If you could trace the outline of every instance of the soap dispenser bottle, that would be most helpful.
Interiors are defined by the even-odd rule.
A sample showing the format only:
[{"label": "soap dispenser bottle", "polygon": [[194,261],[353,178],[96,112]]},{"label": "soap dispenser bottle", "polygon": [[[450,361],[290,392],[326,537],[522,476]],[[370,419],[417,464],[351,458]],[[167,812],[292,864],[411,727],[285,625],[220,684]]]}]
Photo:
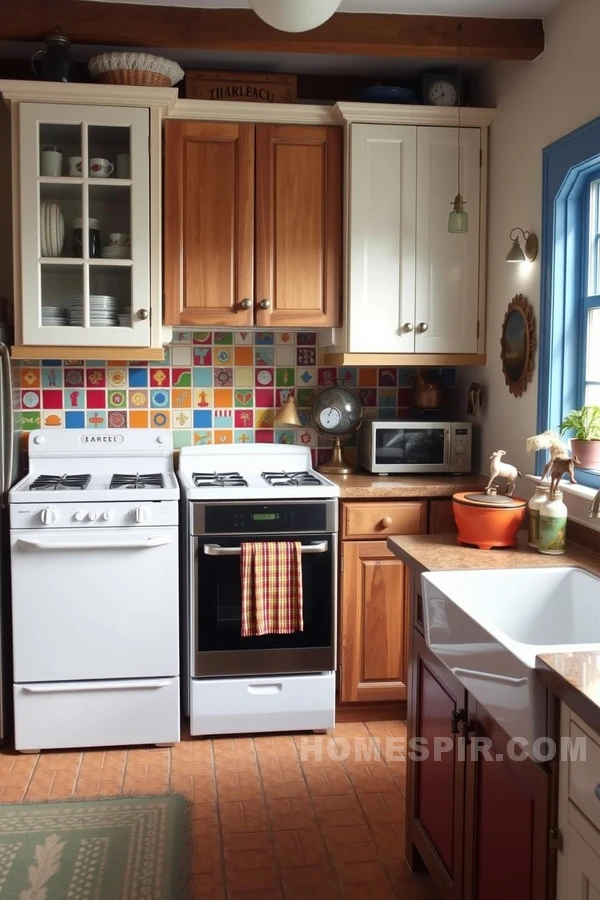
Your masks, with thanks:
[{"label": "soap dispenser bottle", "polygon": [[559,555],[566,553],[566,535],[568,510],[563,501],[563,495],[561,491],[557,490],[549,493],[549,499],[540,507],[539,552],[550,555]]},{"label": "soap dispenser bottle", "polygon": [[533,548],[538,548],[539,544],[540,526],[540,511],[542,507],[549,499],[550,487],[549,483],[540,482],[536,485],[534,494],[528,504],[528,545]]}]

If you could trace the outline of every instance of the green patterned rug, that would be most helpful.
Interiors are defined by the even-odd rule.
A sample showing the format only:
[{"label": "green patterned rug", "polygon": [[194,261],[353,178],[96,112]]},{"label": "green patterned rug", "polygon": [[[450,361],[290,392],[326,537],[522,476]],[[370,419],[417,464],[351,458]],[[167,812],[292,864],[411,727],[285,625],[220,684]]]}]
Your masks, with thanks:
[{"label": "green patterned rug", "polygon": [[187,871],[187,805],[184,797],[175,794],[164,796],[0,806],[0,900],[143,900],[179,900],[186,896]]}]

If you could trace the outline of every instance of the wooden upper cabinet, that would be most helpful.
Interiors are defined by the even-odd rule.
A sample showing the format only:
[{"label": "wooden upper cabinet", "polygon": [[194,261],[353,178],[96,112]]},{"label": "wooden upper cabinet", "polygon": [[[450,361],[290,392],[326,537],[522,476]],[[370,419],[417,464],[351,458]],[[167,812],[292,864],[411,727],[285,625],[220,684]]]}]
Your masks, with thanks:
[{"label": "wooden upper cabinet", "polygon": [[324,327],[339,325],[341,298],[342,207],[342,132],[337,127],[259,125],[256,131],[256,325],[263,327]]},{"label": "wooden upper cabinet", "polygon": [[254,125],[232,123],[180,121],[165,122],[164,275],[165,303],[165,323],[174,325],[246,327],[253,324],[254,185]]}]

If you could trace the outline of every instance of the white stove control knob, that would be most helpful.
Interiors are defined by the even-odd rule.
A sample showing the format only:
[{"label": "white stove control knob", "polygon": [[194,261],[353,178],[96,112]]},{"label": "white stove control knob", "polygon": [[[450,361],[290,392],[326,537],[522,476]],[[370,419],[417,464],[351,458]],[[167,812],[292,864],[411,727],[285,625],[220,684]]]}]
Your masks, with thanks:
[{"label": "white stove control knob", "polygon": [[84,520],[85,515],[83,512],[79,511],[73,515],[74,520],[79,522]]},{"label": "white stove control knob", "polygon": [[163,434],[162,434],[157,437],[157,442],[161,444],[164,444],[166,441],[166,436]]},{"label": "white stove control knob", "polygon": [[89,521],[96,521],[98,516],[96,512],[95,511],[91,511],[88,513],[88,517]]},{"label": "white stove control knob", "polygon": [[45,437],[41,435],[36,435],[33,439],[34,443],[39,444],[41,444],[45,442]]},{"label": "white stove control knob", "polygon": [[48,507],[41,510],[41,520],[44,525],[51,525],[55,523],[57,519],[57,512],[55,508],[51,507]]},{"label": "white stove control knob", "polygon": [[111,511],[107,511],[103,513],[102,514],[101,518],[105,521],[110,521],[113,517]]},{"label": "white stove control knob", "polygon": [[148,520],[149,513],[147,508],[142,506],[132,508],[131,513],[134,520],[137,524],[142,524]]}]

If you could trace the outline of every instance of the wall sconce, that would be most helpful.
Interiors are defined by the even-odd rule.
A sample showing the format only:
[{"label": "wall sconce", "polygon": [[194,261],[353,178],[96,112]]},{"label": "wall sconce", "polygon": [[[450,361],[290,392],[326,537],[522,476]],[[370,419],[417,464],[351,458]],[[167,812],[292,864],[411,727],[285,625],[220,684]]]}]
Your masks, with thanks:
[{"label": "wall sconce", "polygon": [[[532,262],[536,259],[538,252],[538,240],[535,234],[520,228],[513,228],[510,234],[510,240],[513,242],[510,250],[506,257],[506,261],[518,263],[527,262]],[[522,235],[524,246],[522,246],[518,233]]]},{"label": "wall sconce", "polygon": [[294,389],[291,389],[284,404],[277,412],[274,419],[274,425],[279,428],[284,427],[301,427],[302,424],[300,419],[295,397]]}]

